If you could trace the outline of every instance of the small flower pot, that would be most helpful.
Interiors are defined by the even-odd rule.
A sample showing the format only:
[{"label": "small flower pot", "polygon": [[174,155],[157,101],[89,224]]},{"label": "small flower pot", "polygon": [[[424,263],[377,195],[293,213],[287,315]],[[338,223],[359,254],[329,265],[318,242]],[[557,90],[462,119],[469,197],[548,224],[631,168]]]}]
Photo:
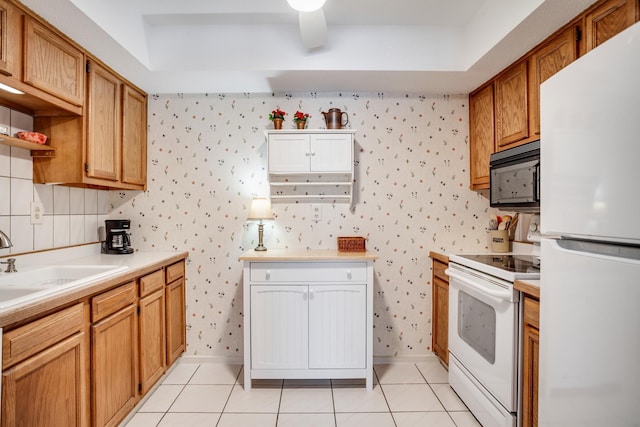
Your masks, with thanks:
[{"label": "small flower pot", "polygon": [[306,123],[306,121],[300,121],[296,122],[297,129],[305,129]]},{"label": "small flower pot", "polygon": [[275,129],[282,129],[282,127],[283,119],[273,119],[274,130]]}]

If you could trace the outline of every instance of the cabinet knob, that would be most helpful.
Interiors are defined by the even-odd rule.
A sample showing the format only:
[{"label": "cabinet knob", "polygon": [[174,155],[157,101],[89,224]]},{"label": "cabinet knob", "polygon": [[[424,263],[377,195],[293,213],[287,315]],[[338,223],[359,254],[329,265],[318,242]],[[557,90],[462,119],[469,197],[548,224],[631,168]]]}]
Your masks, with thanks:
[{"label": "cabinet knob", "polygon": [[352,272],[349,268],[346,273],[347,273],[347,278],[350,279],[352,278]]},{"label": "cabinet knob", "polygon": [[271,271],[270,270],[266,270],[265,277],[266,280],[269,280],[271,275]]},{"label": "cabinet knob", "polygon": [[311,152],[310,154],[311,156],[315,156],[317,154],[315,152]]}]

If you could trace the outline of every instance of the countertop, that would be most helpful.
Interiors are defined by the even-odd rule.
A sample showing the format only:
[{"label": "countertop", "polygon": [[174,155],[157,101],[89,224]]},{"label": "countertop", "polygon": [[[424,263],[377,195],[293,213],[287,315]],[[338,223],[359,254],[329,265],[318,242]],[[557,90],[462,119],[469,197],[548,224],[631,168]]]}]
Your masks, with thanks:
[{"label": "countertop", "polygon": [[540,299],[540,280],[516,280],[514,283],[514,288],[517,290],[532,296],[536,298]]},{"label": "countertop", "polygon": [[[187,258],[189,252],[156,251],[144,252],[140,251],[125,255],[109,255],[99,253],[99,244],[97,248],[89,246],[81,249],[73,248],[67,251],[63,249],[21,256],[17,256],[16,265],[18,272],[33,268],[55,264],[76,265],[109,265],[126,266],[127,270],[75,287],[62,289],[58,292],[47,294],[16,305],[0,308],[0,327],[14,324],[73,302],[104,291],[146,274],[156,271],[164,265],[171,264]],[[3,275],[12,273],[0,273]]]},{"label": "countertop", "polygon": [[316,249],[312,250],[302,249],[270,249],[261,252],[251,249],[239,256],[239,261],[317,261],[321,260],[332,261],[342,261],[355,260],[359,261],[366,260],[376,260],[378,256],[369,251],[361,252],[340,252],[336,249]]}]

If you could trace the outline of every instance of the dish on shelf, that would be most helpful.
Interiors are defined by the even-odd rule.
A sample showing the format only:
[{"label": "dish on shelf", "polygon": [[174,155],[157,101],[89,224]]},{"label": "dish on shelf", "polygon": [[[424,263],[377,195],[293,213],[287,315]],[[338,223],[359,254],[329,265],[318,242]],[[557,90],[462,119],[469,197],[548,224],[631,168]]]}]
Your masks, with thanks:
[{"label": "dish on shelf", "polygon": [[29,142],[32,142],[43,145],[46,144],[47,138],[47,136],[43,134],[36,132],[18,132],[16,135],[18,138]]}]

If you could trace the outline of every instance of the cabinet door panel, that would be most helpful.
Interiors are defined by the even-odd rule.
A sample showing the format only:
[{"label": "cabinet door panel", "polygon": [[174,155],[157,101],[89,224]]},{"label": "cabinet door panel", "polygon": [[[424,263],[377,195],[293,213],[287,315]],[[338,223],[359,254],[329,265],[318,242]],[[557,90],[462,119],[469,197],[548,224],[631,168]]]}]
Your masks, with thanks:
[{"label": "cabinet door panel", "polygon": [[141,393],[145,394],[164,373],[166,357],[165,324],[165,312],[164,289],[161,289],[145,298],[141,298],[139,302],[140,312],[139,318],[140,356],[140,381],[142,385]]},{"label": "cabinet door panel", "polygon": [[331,134],[319,135],[311,135],[310,149],[311,169],[312,172],[350,172],[353,161],[353,147],[351,135],[341,135]]},{"label": "cabinet door panel", "polygon": [[530,67],[531,77],[530,81],[531,87],[529,92],[530,96],[530,133],[540,135],[540,85],[550,77],[577,59],[578,51],[578,44],[576,34],[577,29],[574,27],[570,27],[551,41],[547,43],[539,50],[532,55]]},{"label": "cabinet door panel", "polygon": [[489,188],[489,164],[490,156],[495,150],[494,113],[494,89],[493,84],[491,84],[474,93],[470,97],[470,176],[471,188],[474,190]]},{"label": "cabinet door panel", "polygon": [[306,286],[254,286],[251,289],[251,369],[306,369],[308,365],[308,290]]},{"label": "cabinet door panel", "polygon": [[286,134],[284,135],[270,135],[268,145],[268,162],[269,172],[273,172],[277,173],[284,172],[309,172],[309,135],[299,134]]},{"label": "cabinet door panel", "polygon": [[167,366],[170,366],[184,351],[186,347],[185,300],[185,283],[183,277],[166,286],[166,326],[167,348]]},{"label": "cabinet door panel", "polygon": [[585,38],[586,50],[588,51],[598,46],[628,27],[638,20],[639,7],[637,0],[609,0],[593,11],[586,15],[585,24]]},{"label": "cabinet door panel", "polygon": [[91,327],[92,333],[92,409],[95,426],[115,426],[132,410],[136,403],[137,397],[137,325],[136,306],[132,304]]},{"label": "cabinet door panel", "polygon": [[536,427],[538,424],[538,389],[539,357],[539,331],[535,328],[529,325],[525,325],[524,329],[523,344],[523,381],[522,400],[523,402],[522,427]]},{"label": "cabinet door panel", "polygon": [[529,136],[528,115],[528,89],[527,62],[524,61],[512,67],[496,79],[495,84],[495,104],[496,126],[496,144],[498,151],[508,148],[516,143],[525,139]]},{"label": "cabinet door panel", "polygon": [[344,368],[361,369],[366,367],[366,285],[335,285],[314,286],[309,288],[309,369],[331,369]]},{"label": "cabinet door panel", "polygon": [[25,18],[24,39],[24,81],[29,84],[52,95],[81,107],[84,103],[85,62],[83,52],[77,49],[52,31],[28,16]]},{"label": "cabinet door panel", "polygon": [[434,315],[432,321],[433,329],[432,333],[433,335],[432,339],[433,351],[448,365],[448,283],[434,276],[433,281],[433,311]]},{"label": "cabinet door panel", "polygon": [[121,94],[120,89],[121,81],[114,75],[94,62],[90,62],[89,83],[87,130],[87,160],[88,166],[87,175],[91,177],[116,181],[120,180],[120,120]]},{"label": "cabinet door panel", "polygon": [[135,90],[127,85],[123,85],[122,138],[122,181],[129,184],[146,185],[147,140],[147,120],[146,95]]},{"label": "cabinet door panel", "polygon": [[6,1],[2,0],[0,3],[0,70],[5,72],[3,74],[11,75],[11,73],[8,69],[8,62],[9,58],[8,47],[8,8],[10,7]]},{"label": "cabinet door panel", "polygon": [[85,426],[88,414],[86,406],[87,379],[85,365],[86,351],[84,333],[79,333],[3,372],[2,377],[2,426],[42,426],[45,419],[47,425],[71,427],[76,426]]}]

